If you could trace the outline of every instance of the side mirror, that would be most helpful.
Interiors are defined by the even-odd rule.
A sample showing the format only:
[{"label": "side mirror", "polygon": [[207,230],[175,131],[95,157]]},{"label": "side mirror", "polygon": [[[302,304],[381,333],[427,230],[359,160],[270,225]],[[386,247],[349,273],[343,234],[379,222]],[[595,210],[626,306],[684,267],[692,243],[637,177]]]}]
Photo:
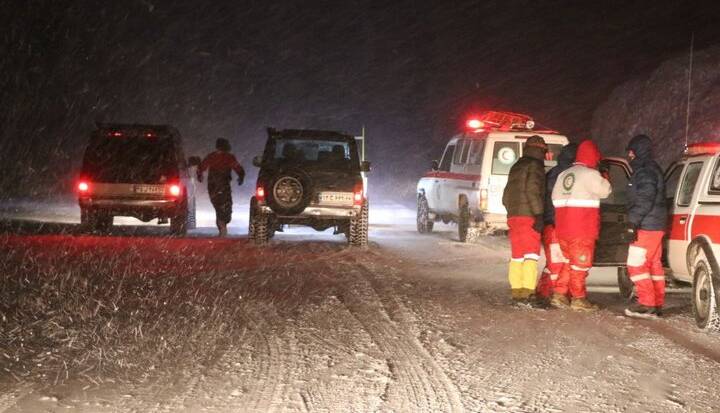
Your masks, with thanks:
[{"label": "side mirror", "polygon": [[371,168],[371,163],[368,161],[363,161],[361,162],[361,166],[360,168],[361,172],[370,172]]},{"label": "side mirror", "polygon": [[191,167],[196,167],[200,165],[201,164],[201,160],[200,157],[196,156],[190,156],[188,159],[188,165]]},{"label": "side mirror", "polygon": [[255,167],[260,167],[262,164],[262,157],[258,155],[253,158],[252,163]]},{"label": "side mirror", "polygon": [[439,162],[437,160],[433,160],[431,163],[431,167],[432,171],[437,171],[439,168]]}]

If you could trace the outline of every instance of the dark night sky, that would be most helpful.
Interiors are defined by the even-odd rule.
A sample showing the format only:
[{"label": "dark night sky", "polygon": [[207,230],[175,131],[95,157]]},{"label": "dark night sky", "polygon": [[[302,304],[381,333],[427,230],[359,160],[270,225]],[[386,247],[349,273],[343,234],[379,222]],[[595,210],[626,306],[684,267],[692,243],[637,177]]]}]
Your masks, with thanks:
[{"label": "dark night sky", "polygon": [[377,181],[381,187],[412,183],[468,113],[489,107],[531,113],[542,123],[577,137],[588,133],[592,113],[616,85],[652,70],[663,60],[687,51],[691,31],[695,32],[697,49],[720,42],[720,7],[706,3],[675,1],[466,1],[447,2],[385,1],[270,2],[266,1],[33,1],[24,1],[0,1],[2,35],[0,60],[0,123],[1,186],[6,194],[41,194],[65,189],[94,120],[175,124],[187,139],[190,153],[206,152],[216,136],[228,136],[245,165],[263,144],[265,126],[328,128],[359,132],[361,125],[367,125]]}]

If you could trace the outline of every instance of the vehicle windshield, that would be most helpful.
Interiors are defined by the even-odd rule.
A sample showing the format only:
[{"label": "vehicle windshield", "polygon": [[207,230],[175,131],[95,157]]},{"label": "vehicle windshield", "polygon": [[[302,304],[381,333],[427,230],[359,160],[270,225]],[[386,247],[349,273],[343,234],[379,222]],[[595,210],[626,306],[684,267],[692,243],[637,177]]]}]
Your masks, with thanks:
[{"label": "vehicle windshield", "polygon": [[357,153],[355,147],[350,141],[310,139],[278,138],[280,139],[274,139],[267,154],[270,158],[266,160],[282,163],[286,162],[306,164],[307,165],[331,165],[336,168],[349,169],[358,165]]},{"label": "vehicle windshield", "polygon": [[177,179],[179,175],[172,139],[162,138],[151,139],[141,138],[102,138],[93,141],[87,149],[83,162],[82,173],[93,181],[109,183],[159,183],[165,180]]}]

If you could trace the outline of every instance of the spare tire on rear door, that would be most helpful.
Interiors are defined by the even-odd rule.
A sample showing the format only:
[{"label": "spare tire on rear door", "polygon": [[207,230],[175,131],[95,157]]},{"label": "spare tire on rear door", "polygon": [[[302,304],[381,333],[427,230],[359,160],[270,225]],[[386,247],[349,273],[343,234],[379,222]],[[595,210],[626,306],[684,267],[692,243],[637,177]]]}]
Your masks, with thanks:
[{"label": "spare tire on rear door", "polygon": [[267,199],[268,205],[276,214],[283,215],[293,215],[302,212],[309,204],[312,194],[312,185],[310,177],[301,170],[293,169],[279,172],[269,181]]}]

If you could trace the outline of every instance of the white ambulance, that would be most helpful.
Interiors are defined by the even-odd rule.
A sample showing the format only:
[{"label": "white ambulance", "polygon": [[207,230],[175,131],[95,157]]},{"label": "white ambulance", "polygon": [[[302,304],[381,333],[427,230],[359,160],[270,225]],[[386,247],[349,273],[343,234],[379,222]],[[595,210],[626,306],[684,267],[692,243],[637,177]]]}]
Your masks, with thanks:
[{"label": "white ambulance", "polygon": [[[668,280],[692,285],[692,309],[697,326],[703,330],[720,331],[720,268],[718,260],[720,256],[720,143],[698,143],[689,145],[681,159],[670,166],[665,173],[666,191],[669,210],[669,222],[663,257]],[[626,190],[624,186],[631,171],[624,160],[611,158],[609,166],[614,195],[601,203],[602,219],[601,235],[596,249],[595,266],[618,266],[618,282],[621,294],[627,299],[633,296],[633,284],[629,279],[624,265],[627,255],[628,239],[622,227],[626,228],[625,197]]]},{"label": "white ambulance", "polygon": [[568,138],[554,131],[535,127],[535,123],[529,116],[515,113],[492,111],[467,121],[465,130],[450,139],[439,162],[433,161],[431,169],[417,183],[417,230],[421,233],[430,233],[436,221],[457,223],[460,242],[467,242],[481,233],[507,229],[507,213],[502,203],[502,197],[510,169],[522,155],[522,147],[527,138],[534,135],[542,136],[549,147],[546,163],[547,168],[554,166],[561,148],[568,143]]}]

